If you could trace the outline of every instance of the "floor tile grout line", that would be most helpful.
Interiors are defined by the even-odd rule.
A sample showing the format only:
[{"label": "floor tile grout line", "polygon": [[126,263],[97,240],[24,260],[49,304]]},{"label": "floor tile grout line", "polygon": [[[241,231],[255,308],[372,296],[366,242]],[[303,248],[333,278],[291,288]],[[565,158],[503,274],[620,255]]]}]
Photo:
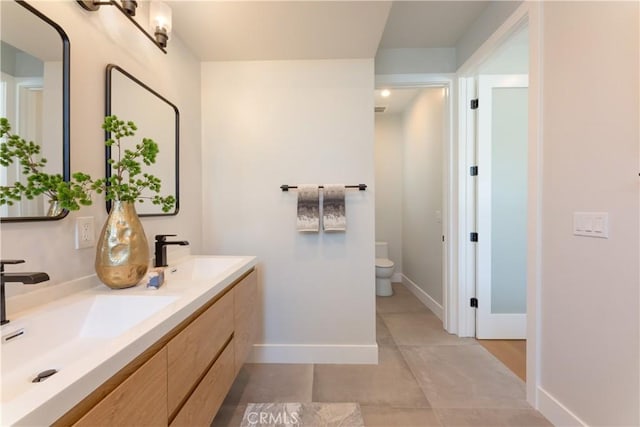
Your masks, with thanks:
[{"label": "floor tile grout line", "polygon": [[433,405],[431,401],[430,401],[424,388],[416,373],[412,367],[404,353],[401,349],[402,348],[398,347],[398,350],[401,356],[408,368],[421,391],[425,398],[429,404],[430,408],[433,409]]},{"label": "floor tile grout line", "polygon": [[[381,315],[380,317],[381,321],[382,321],[389,332],[389,335],[394,345],[394,347],[398,348],[398,345],[394,336],[393,335],[392,331],[389,328],[388,324],[385,322],[383,317]],[[376,312],[376,316],[378,315]],[[377,336],[377,332],[376,330],[376,334]],[[377,341],[377,337],[376,335],[376,339]],[[380,345],[377,346],[380,347]]]},{"label": "floor tile grout line", "polygon": [[429,405],[429,408],[432,408],[432,403],[428,398],[424,389],[420,383],[416,374],[408,362],[408,361],[395,340],[393,333],[386,322],[381,316],[382,323],[383,322],[389,331],[391,338],[395,345],[395,349],[399,352],[401,357],[404,362],[404,364],[410,373],[413,379],[418,386],[425,399]]}]

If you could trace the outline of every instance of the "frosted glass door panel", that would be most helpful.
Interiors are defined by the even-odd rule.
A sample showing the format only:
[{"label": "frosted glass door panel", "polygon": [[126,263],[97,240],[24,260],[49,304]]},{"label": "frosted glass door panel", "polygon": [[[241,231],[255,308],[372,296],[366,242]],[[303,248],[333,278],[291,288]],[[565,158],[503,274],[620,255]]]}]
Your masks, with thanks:
[{"label": "frosted glass door panel", "polygon": [[492,154],[491,183],[492,187],[491,214],[492,229],[491,262],[491,313],[526,313],[527,188],[527,88],[492,88]]}]

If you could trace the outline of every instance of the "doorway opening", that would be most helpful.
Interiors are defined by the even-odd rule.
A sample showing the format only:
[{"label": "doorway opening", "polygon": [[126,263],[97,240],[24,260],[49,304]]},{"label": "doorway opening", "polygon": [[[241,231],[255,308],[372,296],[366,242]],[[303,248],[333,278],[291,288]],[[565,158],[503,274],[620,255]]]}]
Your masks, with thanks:
[{"label": "doorway opening", "polygon": [[376,241],[386,241],[389,245],[389,256],[396,266],[392,282],[401,283],[442,321],[444,328],[448,330],[447,309],[450,262],[448,239],[451,234],[448,218],[451,200],[449,179],[452,141],[451,128],[452,109],[450,100],[452,80],[423,75],[423,81],[405,82],[378,82],[376,92],[376,168]]},{"label": "doorway opening", "polygon": [[527,312],[529,253],[529,192],[531,175],[529,171],[530,136],[529,93],[529,30],[526,15],[488,55],[461,78],[461,105],[470,106],[461,120],[467,147],[466,160],[471,166],[469,176],[464,181],[468,196],[461,208],[466,226],[471,230],[472,244],[467,244],[466,276],[470,279],[466,286],[475,312],[467,316],[467,336],[475,336],[478,341],[523,380],[527,379]]}]

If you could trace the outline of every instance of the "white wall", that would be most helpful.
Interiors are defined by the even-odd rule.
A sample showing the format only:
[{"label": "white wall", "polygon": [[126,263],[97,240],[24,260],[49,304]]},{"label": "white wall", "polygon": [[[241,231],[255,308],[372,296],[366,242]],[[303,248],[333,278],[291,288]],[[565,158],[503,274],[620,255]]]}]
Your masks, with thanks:
[{"label": "white wall", "polygon": [[[254,361],[283,362],[376,362],[374,260],[374,169],[373,60],[357,60],[218,62],[202,64],[204,223],[204,250],[212,254],[245,254],[259,256],[263,315],[261,343],[254,352]],[[282,192],[279,185],[300,183],[364,183],[370,186],[363,192],[349,190],[346,197],[347,233],[303,234],[296,232],[296,191]]]},{"label": "white wall", "polygon": [[442,276],[442,221],[438,219],[437,212],[442,212],[442,174],[445,113],[445,97],[443,88],[426,88],[419,94],[411,107],[405,112],[403,128],[404,140],[404,161],[402,223],[402,269],[404,276],[416,284],[438,304],[442,305],[443,299]]},{"label": "white wall", "polygon": [[376,190],[375,207],[375,237],[377,241],[386,241],[389,245],[389,255],[395,266],[394,274],[402,273],[402,206],[403,184],[403,136],[402,115],[398,114],[387,115],[383,113],[375,115],[375,186]]},{"label": "white wall", "polygon": [[[181,112],[181,208],[178,217],[148,218],[142,220],[151,246],[154,233],[174,233],[191,242],[194,252],[199,252],[201,247],[200,86],[200,64],[176,36],[170,39],[167,56],[158,50],[143,34],[113,8],[105,7],[94,13],[87,12],[75,2],[58,2],[44,1],[30,3],[63,27],[70,39],[71,55],[71,171],[85,171],[96,177],[104,176],[104,134],[101,126],[105,112],[105,68],[108,63],[118,64],[176,104]],[[50,222],[3,223],[1,227],[2,239],[2,258],[15,258],[26,259],[27,263],[11,269],[19,271],[46,271],[52,279],[44,285],[6,284],[9,295],[49,286],[94,273],[95,248],[74,250],[74,218],[78,216],[94,216],[97,234],[107,217],[103,197],[94,197],[94,205],[72,213],[63,220]],[[8,311],[12,305],[8,300]]]},{"label": "white wall", "polygon": [[[638,128],[640,59],[639,6],[637,2],[545,2],[543,7],[542,92],[543,154],[542,247],[541,332],[541,389],[589,426],[640,425],[639,359],[639,216],[638,169],[640,132]],[[572,214],[576,211],[604,211],[609,213],[610,236],[607,240],[572,236]]]},{"label": "white wall", "polygon": [[457,65],[456,69],[461,67],[471,56],[522,3],[520,0],[514,1],[506,0],[504,1],[492,1],[481,14],[460,38],[456,44],[456,57]]},{"label": "white wall", "polygon": [[478,74],[528,74],[530,69],[529,64],[529,33],[528,26],[525,26],[512,35],[485,60],[478,68]]},{"label": "white wall", "polygon": [[451,73],[456,71],[456,52],[455,48],[388,48],[386,49],[378,49],[375,59],[375,75],[390,74],[435,73]]},{"label": "white wall", "polygon": [[44,89],[42,93],[43,97],[43,106],[42,129],[48,130],[43,133],[41,145],[42,149],[42,155],[49,161],[45,170],[49,173],[62,173],[63,156],[61,148],[63,129],[61,108],[63,91],[60,83],[63,75],[62,62],[58,61],[44,62],[43,85]]}]

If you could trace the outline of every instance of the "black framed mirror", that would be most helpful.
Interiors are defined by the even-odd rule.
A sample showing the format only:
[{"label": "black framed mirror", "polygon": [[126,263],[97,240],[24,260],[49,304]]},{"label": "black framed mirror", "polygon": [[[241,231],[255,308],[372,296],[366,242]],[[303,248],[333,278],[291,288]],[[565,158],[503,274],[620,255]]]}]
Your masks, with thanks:
[{"label": "black framed mirror", "polygon": [[[0,117],[7,117],[12,127],[12,133],[40,145],[42,157],[48,160],[43,172],[51,174],[60,174],[66,182],[70,180],[70,45],[68,36],[60,26],[25,1],[0,1],[0,66],[1,70],[0,89]],[[65,210],[54,212],[50,210],[49,199],[46,195],[40,195],[30,200],[25,198],[10,205],[0,205],[0,222],[46,221],[62,219],[69,213]],[[16,182],[26,181],[18,161],[8,166],[0,166],[0,185],[9,186]]]},{"label": "black framed mirror", "polygon": [[[173,211],[164,213],[159,205],[154,205],[149,201],[142,203],[136,202],[136,210],[141,217],[156,216],[177,215],[179,207],[179,111],[176,106],[150,87],[117,65],[109,64],[106,69],[106,115],[115,115],[121,120],[132,121],[136,124],[137,129],[135,137],[122,140],[123,148],[132,148],[144,138],[151,138],[158,144],[159,150],[155,164],[145,167],[145,171],[150,173],[161,179],[162,184],[160,194],[164,196],[173,195],[177,201]],[[108,162],[111,157],[110,147],[106,147],[106,174],[107,180],[111,175],[111,167]],[[107,212],[112,204],[107,200]],[[152,195],[152,193],[143,193],[143,197]],[[106,139],[110,138],[110,134],[106,133]]]}]

